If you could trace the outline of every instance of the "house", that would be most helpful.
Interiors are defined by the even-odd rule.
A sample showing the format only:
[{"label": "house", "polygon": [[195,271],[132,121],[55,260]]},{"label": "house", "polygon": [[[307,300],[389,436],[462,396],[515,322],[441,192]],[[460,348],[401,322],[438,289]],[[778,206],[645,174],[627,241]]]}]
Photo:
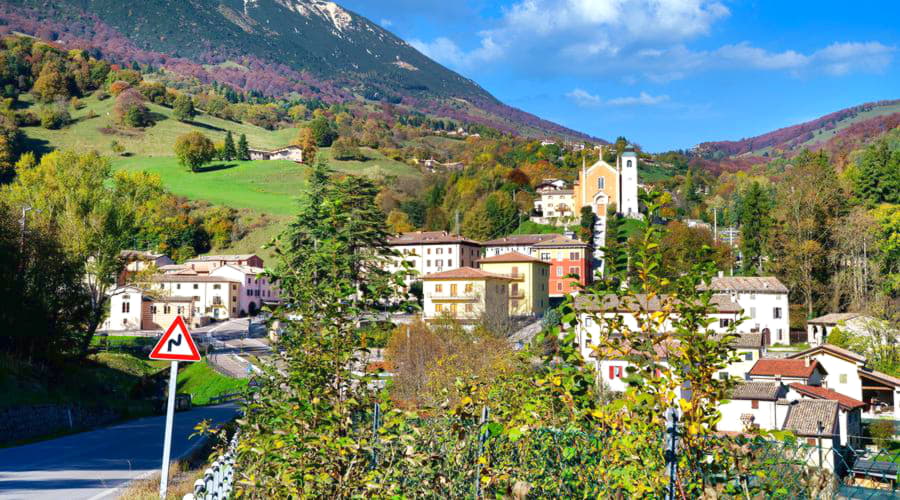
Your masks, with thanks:
[{"label": "house", "polygon": [[124,267],[117,278],[117,285],[121,286],[126,284],[132,276],[151,268],[158,268],[169,265],[175,265],[174,261],[165,254],[146,251],[132,250],[124,250],[120,252],[120,257],[124,263]]},{"label": "house", "polygon": [[250,160],[287,160],[299,163],[303,163],[303,151],[301,147],[296,145],[291,145],[273,150],[266,150],[249,148]]},{"label": "house", "polygon": [[861,336],[878,337],[880,333],[888,331],[896,333],[886,321],[858,313],[830,313],[807,321],[807,336],[809,345],[820,345],[828,342],[828,336],[836,327],[847,333]]},{"label": "house", "polygon": [[165,274],[153,276],[151,280],[151,291],[161,296],[180,297],[192,297],[194,302],[193,307],[193,314],[197,316],[205,315],[215,319],[227,319],[239,316],[238,299],[242,283],[226,277],[203,275],[187,275]]},{"label": "house", "polygon": [[550,264],[531,256],[516,252],[501,255],[483,258],[477,261],[481,270],[511,278],[508,292],[510,316],[519,316],[542,317],[545,311],[549,306],[549,298],[548,289]]},{"label": "house", "polygon": [[756,362],[766,356],[767,348],[763,341],[763,335],[758,333],[740,333],[735,335],[736,339],[732,342],[733,354],[740,360],[730,363],[720,374],[721,377],[729,376],[747,380],[747,374]]},{"label": "house", "polygon": [[475,323],[484,318],[500,322],[509,320],[509,298],[508,294],[509,284],[515,280],[509,277],[469,267],[462,267],[454,270],[428,274],[423,277],[424,300],[423,319],[431,321],[444,317],[448,317],[464,323]]},{"label": "house", "polygon": [[201,256],[190,259],[185,262],[184,266],[200,274],[208,274],[217,268],[226,265],[231,265],[246,266],[260,268],[264,267],[263,259],[254,254],[238,254],[234,255],[213,255]]},{"label": "house", "polygon": [[839,411],[839,402],[830,400],[799,399],[790,401],[783,401],[778,404],[787,406],[787,413],[781,429],[790,431],[810,447],[806,454],[806,461],[809,466],[835,471],[835,462],[842,466],[844,461],[838,458],[841,452],[840,437],[841,433]]},{"label": "house", "polygon": [[198,327],[207,324],[208,318],[195,314],[196,308],[192,297],[157,295],[152,294],[143,289],[132,286],[120,286],[110,292],[110,314],[101,327],[102,330],[109,331],[159,330],[167,328],[177,316],[181,316],[190,327]]},{"label": "house", "polygon": [[761,359],[756,362],[748,373],[749,379],[753,381],[775,381],[787,384],[792,383],[800,383],[806,385],[821,386],[828,373],[818,361],[807,359]]},{"label": "house", "polygon": [[533,247],[535,244],[551,240],[559,237],[559,234],[525,234],[523,235],[511,235],[482,243],[485,257],[491,257],[514,252],[535,257],[537,256]]},{"label": "house", "polygon": [[684,219],[682,222],[689,228],[704,229],[712,233],[713,229],[712,225],[704,221],[697,219]]},{"label": "house", "polygon": [[900,420],[900,379],[877,371],[867,367],[867,359],[857,353],[828,344],[823,344],[792,355],[791,359],[813,359],[824,366],[828,372],[825,381],[825,386],[841,394],[863,402],[868,406],[863,409],[863,417],[870,418],[887,416]]},{"label": "house", "polygon": [[542,182],[535,186],[535,192],[541,193],[547,191],[552,191],[561,189],[565,189],[569,188],[569,184],[565,180],[552,178],[544,178]]},{"label": "house", "polygon": [[[419,277],[430,274],[466,267],[474,268],[480,256],[480,243],[445,231],[434,231],[424,232],[419,231],[402,233],[394,237],[388,238],[388,246],[399,254],[394,259],[394,264],[387,270],[394,272],[401,270],[403,261],[409,262],[412,270],[417,272]],[[420,278],[409,278],[409,283]]]},{"label": "house", "polygon": [[[632,359],[639,354],[646,357],[647,353],[638,353],[627,342],[616,348],[605,346],[590,346],[586,351],[581,343],[585,359],[593,360],[596,371],[602,390],[621,393],[625,391],[627,387],[626,379],[635,368]],[[668,366],[667,361],[670,350],[678,345],[677,340],[665,340],[654,345],[652,357],[662,366]],[[686,393],[681,395],[686,398]]]},{"label": "house", "polygon": [[866,406],[863,402],[840,393],[828,388],[794,383],[790,383],[789,388],[788,399],[809,399],[834,401],[838,403],[840,426],[840,445],[845,446],[849,445],[855,448],[862,448],[862,410]]},{"label": "house", "polygon": [[619,213],[632,217],[640,217],[638,199],[638,163],[637,154],[633,146],[628,145],[623,152],[617,159],[615,167],[605,162],[602,158],[590,167],[583,166],[574,185],[574,201],[573,212],[579,214],[583,206],[590,206],[599,219],[605,220],[609,207],[615,204]]},{"label": "house", "polygon": [[781,426],[787,413],[785,408],[777,405],[778,400],[784,398],[789,390],[779,382],[757,382],[752,381],[740,383],[733,387],[728,400],[719,404],[721,418],[717,425],[717,431],[734,432],[743,432],[748,429],[755,428],[768,430],[777,429]]},{"label": "house", "polygon": [[789,325],[789,314],[788,289],[776,277],[728,277],[720,276],[712,279],[709,286],[702,286],[700,290],[711,290],[717,294],[729,294],[743,308],[743,315],[749,318],[738,324],[737,330],[741,332],[759,332],[766,335],[766,345],[783,344],[790,344]]},{"label": "house", "polygon": [[[609,295],[599,298],[580,294],[575,301],[575,309],[579,318],[576,328],[576,341],[582,350],[582,355],[586,358],[592,355],[601,339],[615,337],[619,332],[606,330],[611,326],[606,320],[621,321],[621,326],[632,331],[639,331],[639,320],[662,310],[673,301],[667,296],[652,296],[640,295],[624,300],[614,295]],[[709,318],[712,322],[710,330],[717,333],[725,333],[730,323],[735,321],[741,308],[726,296],[714,296],[710,303],[716,308]],[[662,333],[673,330],[672,320],[678,317],[674,315],[658,327]]]},{"label": "house", "polygon": [[574,191],[571,189],[554,189],[552,190],[544,190],[538,191],[539,196],[534,202],[534,209],[530,219],[533,222],[540,224],[557,225],[557,226],[575,222],[575,218],[579,215],[574,211]]},{"label": "house", "polygon": [[231,313],[243,316],[247,315],[254,316],[261,310],[263,304],[272,304],[280,302],[279,290],[269,280],[266,276],[259,276],[264,272],[264,268],[229,264],[217,268],[211,272],[210,276],[225,278],[233,282],[241,283],[237,304]]},{"label": "house", "polygon": [[533,256],[551,264],[549,284],[549,293],[551,297],[562,297],[568,294],[579,290],[579,285],[584,286],[591,282],[592,272],[590,247],[586,243],[563,236],[557,235],[555,238],[539,242],[532,246]]}]

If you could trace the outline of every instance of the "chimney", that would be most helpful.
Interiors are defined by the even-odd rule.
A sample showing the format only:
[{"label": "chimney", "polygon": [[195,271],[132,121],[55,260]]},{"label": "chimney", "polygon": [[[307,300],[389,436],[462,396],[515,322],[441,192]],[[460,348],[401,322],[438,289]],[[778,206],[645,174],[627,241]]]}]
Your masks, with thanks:
[{"label": "chimney", "polygon": [[718,277],[721,278],[725,277],[724,276],[724,271],[719,271],[718,273]]},{"label": "chimney", "polygon": [[804,363],[805,367],[809,367],[811,363],[809,357],[805,357],[804,359]]}]

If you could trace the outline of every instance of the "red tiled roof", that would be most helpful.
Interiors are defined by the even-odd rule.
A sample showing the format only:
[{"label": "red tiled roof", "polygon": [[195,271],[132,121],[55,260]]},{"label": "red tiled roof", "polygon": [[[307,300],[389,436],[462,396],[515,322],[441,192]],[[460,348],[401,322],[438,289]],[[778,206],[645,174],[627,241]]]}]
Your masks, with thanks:
[{"label": "red tiled roof", "polygon": [[511,278],[497,274],[491,273],[478,269],[467,267],[462,267],[457,269],[425,275],[422,279],[474,279],[482,279],[489,278],[507,280],[513,280]]},{"label": "red tiled roof", "polygon": [[770,376],[801,377],[810,377],[817,368],[823,373],[827,373],[824,369],[817,361],[813,360],[807,365],[805,359],[759,359],[750,370],[749,375]]},{"label": "red tiled roof", "polygon": [[457,243],[480,246],[479,242],[457,235],[453,235],[445,231],[418,231],[414,232],[401,233],[397,236],[388,238],[388,244],[392,246],[397,246],[419,244],[436,244]]},{"label": "red tiled roof", "polygon": [[156,275],[151,278],[151,281],[161,283],[176,282],[199,283],[203,282],[214,283],[238,283],[240,282],[226,278],[206,275],[191,275],[169,274],[165,274],[163,275]]},{"label": "red tiled roof", "polygon": [[556,238],[538,243],[533,245],[534,247],[541,248],[570,247],[587,247],[588,245],[581,241],[569,238],[565,236],[558,236]]},{"label": "red tiled roof", "polygon": [[488,263],[495,262],[499,263],[514,262],[532,262],[550,265],[549,263],[533,257],[517,252],[510,252],[501,255],[483,258],[476,261],[479,263]]},{"label": "red tiled roof", "polygon": [[526,234],[522,235],[511,235],[501,238],[488,241],[482,244],[484,246],[509,246],[532,245],[557,238],[559,234]]},{"label": "red tiled roof", "polygon": [[817,399],[824,399],[837,401],[842,408],[850,410],[864,407],[865,403],[827,388],[795,383],[791,383],[790,387],[802,394]]}]

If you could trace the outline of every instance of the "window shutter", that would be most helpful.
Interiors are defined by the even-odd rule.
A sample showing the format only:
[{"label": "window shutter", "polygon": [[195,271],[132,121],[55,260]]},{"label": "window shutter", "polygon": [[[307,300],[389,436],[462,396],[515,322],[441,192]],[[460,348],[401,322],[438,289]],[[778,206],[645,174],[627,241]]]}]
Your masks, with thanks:
[{"label": "window shutter", "polygon": [[609,379],[614,379],[614,371],[615,367],[614,366],[610,366],[609,369]]}]

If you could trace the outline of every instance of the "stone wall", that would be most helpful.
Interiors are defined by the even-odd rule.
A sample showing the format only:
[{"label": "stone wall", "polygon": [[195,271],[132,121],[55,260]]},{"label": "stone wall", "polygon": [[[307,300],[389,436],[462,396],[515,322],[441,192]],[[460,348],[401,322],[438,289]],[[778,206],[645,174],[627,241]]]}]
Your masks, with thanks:
[{"label": "stone wall", "polygon": [[77,406],[79,405],[60,405],[48,404],[0,409],[0,444],[29,439],[60,432],[75,430],[86,429],[110,423],[120,418],[120,413],[109,409]]}]

